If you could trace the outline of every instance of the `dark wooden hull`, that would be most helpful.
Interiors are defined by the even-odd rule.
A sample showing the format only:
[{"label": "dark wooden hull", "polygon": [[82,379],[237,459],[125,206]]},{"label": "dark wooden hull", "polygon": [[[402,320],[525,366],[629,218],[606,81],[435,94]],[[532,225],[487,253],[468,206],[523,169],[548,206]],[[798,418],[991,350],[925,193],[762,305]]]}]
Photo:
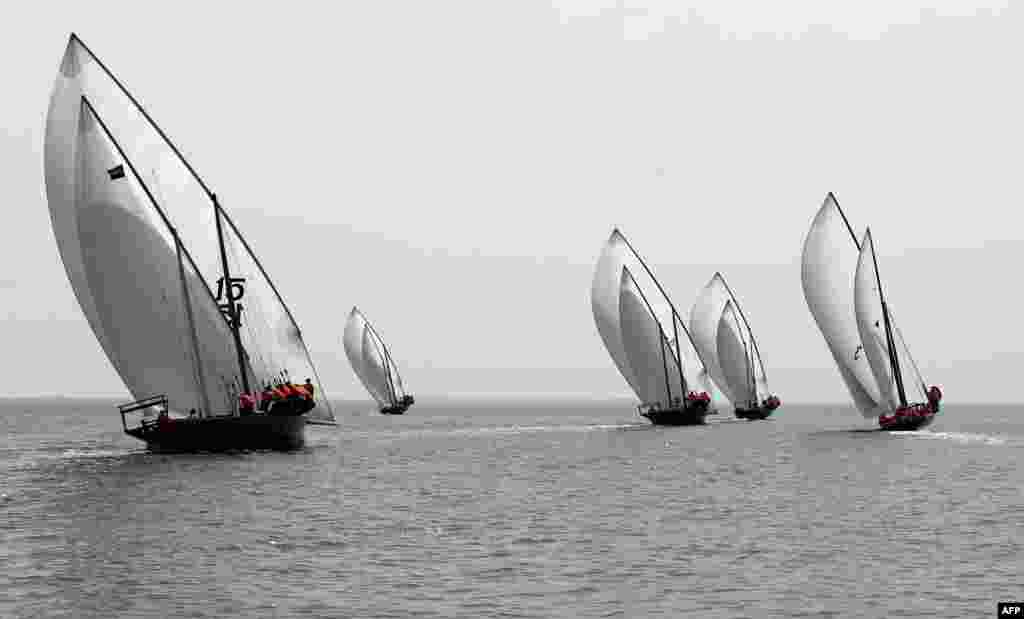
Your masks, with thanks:
[{"label": "dark wooden hull", "polygon": [[411,405],[401,404],[394,406],[386,407],[381,409],[379,413],[386,415],[400,415],[405,413],[409,409]]},{"label": "dark wooden hull", "polygon": [[130,435],[144,441],[151,450],[162,452],[178,452],[256,450],[265,449],[283,451],[295,450],[304,447],[306,419],[301,415],[277,415],[259,413],[240,416],[229,416],[186,419],[176,419],[163,424],[151,422],[125,431]]},{"label": "dark wooden hull", "polygon": [[761,406],[753,409],[742,409],[738,408],[734,410],[735,417],[748,420],[763,420],[767,418],[772,414],[774,410],[764,406]]},{"label": "dark wooden hull", "polygon": [[415,398],[411,395],[407,394],[394,405],[385,407],[380,410],[381,414],[390,415],[400,415],[405,413],[411,406],[415,402]]},{"label": "dark wooden hull", "polygon": [[879,421],[880,430],[889,431],[912,431],[921,429],[931,424],[938,412],[929,412],[922,415],[905,415],[897,414],[884,421],[880,416]]},{"label": "dark wooden hull", "polygon": [[705,424],[705,419],[708,413],[708,402],[690,403],[687,406],[653,411],[648,410],[640,413],[641,415],[649,420],[652,424],[657,425],[679,426],[700,425]]}]

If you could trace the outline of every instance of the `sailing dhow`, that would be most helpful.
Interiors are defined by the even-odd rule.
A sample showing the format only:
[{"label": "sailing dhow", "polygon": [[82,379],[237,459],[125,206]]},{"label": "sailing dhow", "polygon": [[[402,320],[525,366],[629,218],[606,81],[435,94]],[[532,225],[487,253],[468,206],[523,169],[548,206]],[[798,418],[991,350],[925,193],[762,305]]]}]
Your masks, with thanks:
[{"label": "sailing dhow", "polygon": [[[913,430],[929,425],[938,412],[942,394],[938,386],[927,387],[885,300],[870,229],[859,242],[834,195],[830,192],[815,217],[804,243],[802,258],[802,281],[805,299],[833,355],[835,362],[857,408],[866,419],[877,419],[881,430]],[[907,392],[908,384],[920,394],[921,401],[909,402]],[[905,373],[910,373],[912,379],[908,383]],[[846,249],[851,241],[855,250]]]},{"label": "sailing dhow", "polygon": [[407,393],[391,353],[377,332],[357,307],[353,307],[346,322],[343,338],[345,352],[357,377],[380,407],[381,414],[403,414],[415,401],[414,397]]},{"label": "sailing dhow", "polygon": [[[158,450],[291,449],[303,446],[306,421],[333,424],[334,416],[318,378],[307,348],[293,316],[245,238],[204,181],[136,99],[78,37],[72,33],[60,66],[47,113],[44,154],[46,190],[54,234],[71,286],[98,341],[136,402],[119,407],[124,431]],[[293,384],[291,376],[307,378],[304,385]]]},{"label": "sailing dhow", "polygon": [[[694,347],[684,323],[662,287],[644,261],[617,228],[605,244],[597,264],[591,291],[592,309],[597,329],[615,365],[640,401],[638,412],[653,423],[660,425],[692,425],[704,423],[711,399],[708,393],[710,380],[698,350]],[[667,322],[671,322],[671,331],[666,329],[655,308],[645,294],[628,266],[630,257],[640,265],[654,283],[669,311]],[[681,345],[680,330],[685,336],[691,347]]]},{"label": "sailing dhow", "polygon": [[690,330],[694,343],[707,363],[708,371],[715,384],[732,403],[736,417],[751,420],[767,418],[781,403],[778,397],[769,391],[765,369],[757,343],[738,301],[720,272],[716,272],[697,298],[690,312]]}]

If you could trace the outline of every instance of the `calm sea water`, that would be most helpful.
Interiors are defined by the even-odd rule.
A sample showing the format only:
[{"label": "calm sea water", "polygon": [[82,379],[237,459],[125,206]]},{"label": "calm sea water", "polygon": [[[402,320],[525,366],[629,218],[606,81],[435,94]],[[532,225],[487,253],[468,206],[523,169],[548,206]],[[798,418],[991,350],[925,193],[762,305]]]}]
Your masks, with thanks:
[{"label": "calm sea water", "polygon": [[696,428],[655,428],[633,416],[629,402],[423,402],[402,417],[381,417],[364,404],[341,404],[341,428],[309,427],[309,446],[301,452],[171,456],[150,454],[122,431],[111,401],[5,400],[0,412],[0,617],[27,617],[982,617],[994,615],[996,601],[1024,598],[1024,555],[1021,551],[1024,474],[1016,462],[1024,453],[1024,412],[1018,407],[950,406],[927,432],[889,434],[854,430],[859,418],[843,407],[784,406],[771,421],[750,423],[724,419]]}]

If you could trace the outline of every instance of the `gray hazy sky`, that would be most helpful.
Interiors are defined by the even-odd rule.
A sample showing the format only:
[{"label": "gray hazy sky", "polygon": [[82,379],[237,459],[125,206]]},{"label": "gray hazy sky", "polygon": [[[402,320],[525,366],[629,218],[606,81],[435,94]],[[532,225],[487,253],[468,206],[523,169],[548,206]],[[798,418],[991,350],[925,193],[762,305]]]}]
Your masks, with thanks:
[{"label": "gray hazy sky", "polygon": [[1013,401],[1024,356],[1018,275],[1024,245],[1018,189],[1023,102],[1020,76],[1024,9],[1001,2],[780,2],[607,2],[503,2],[252,3],[244,9],[225,3],[26,3],[0,25],[2,199],[7,220],[0,248],[4,393],[125,393],[83,317],[65,275],[50,227],[42,173],[43,125],[49,93],[69,32],[75,31],[113,68],[183,148],[253,243],[300,322],[329,392],[364,399],[341,348],[342,320],[357,303],[392,347],[413,393],[627,393],[601,342],[590,313],[589,290],[596,256],[616,224],[645,255],[681,310],[687,313],[697,291],[719,267],[738,295],[759,339],[771,385],[785,402],[849,400],[802,296],[799,263],[802,239],[827,190],[834,190],[858,231],[871,224],[889,297],[926,379],[940,384],[953,401]]}]

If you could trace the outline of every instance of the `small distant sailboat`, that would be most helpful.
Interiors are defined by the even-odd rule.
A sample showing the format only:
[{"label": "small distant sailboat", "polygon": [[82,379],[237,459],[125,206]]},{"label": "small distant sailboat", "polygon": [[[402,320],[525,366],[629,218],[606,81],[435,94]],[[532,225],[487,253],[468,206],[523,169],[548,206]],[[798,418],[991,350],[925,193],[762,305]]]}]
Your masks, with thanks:
[{"label": "small distant sailboat", "polygon": [[779,398],[769,391],[763,362],[754,336],[734,294],[720,273],[716,272],[695,301],[690,314],[690,331],[694,342],[707,364],[709,373],[717,386],[733,404],[736,417],[750,420],[765,419],[782,404]]},{"label": "small distant sailboat", "polygon": [[291,376],[315,377],[317,373],[293,316],[241,232],[188,161],[133,96],[77,36],[72,33],[61,64],[47,112],[44,158],[46,189],[54,234],[71,286],[98,341],[136,401],[119,408],[124,431],[156,450],[177,451],[248,449],[293,449],[303,446],[306,421],[333,424],[334,417],[321,385],[292,385]]},{"label": "small distant sailboat", "polygon": [[[596,325],[607,350],[620,373],[640,400],[638,413],[657,425],[695,425],[704,423],[711,399],[708,393],[710,381],[699,352],[694,348],[687,350],[681,344],[680,329],[693,345],[685,326],[664,290],[646,264],[617,228],[606,242],[597,264],[592,287],[592,308]],[[627,265],[628,253],[640,264],[657,287],[670,310],[671,336],[657,317],[657,313]]]},{"label": "small distant sailboat", "polygon": [[348,317],[343,337],[345,352],[356,375],[379,406],[381,414],[404,414],[415,402],[414,397],[406,392],[395,362],[389,350],[377,332],[357,308],[354,306]]},{"label": "small distant sailboat", "polygon": [[[802,281],[805,299],[833,355],[835,362],[857,408],[866,419],[877,419],[882,430],[915,430],[929,425],[938,412],[942,394],[938,386],[927,387],[884,298],[872,236],[869,229],[860,243],[834,195],[830,192],[814,219],[804,243],[802,258]],[[906,372],[913,376],[909,384],[920,393],[922,400],[915,403],[908,401]],[[843,249],[849,242],[851,238],[857,253]]]}]

